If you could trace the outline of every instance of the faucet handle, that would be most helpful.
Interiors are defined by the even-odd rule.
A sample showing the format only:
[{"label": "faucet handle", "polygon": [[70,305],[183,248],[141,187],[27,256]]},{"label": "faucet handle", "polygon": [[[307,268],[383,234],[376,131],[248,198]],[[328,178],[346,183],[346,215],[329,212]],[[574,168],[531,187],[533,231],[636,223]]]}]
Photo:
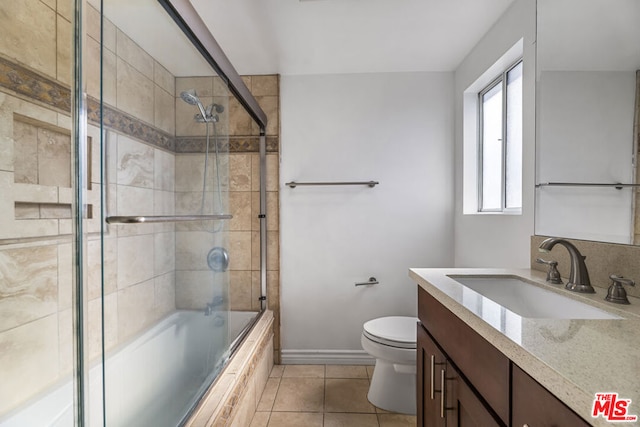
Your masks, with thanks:
[{"label": "faucet handle", "polygon": [[630,304],[630,303],[627,297],[626,291],[622,285],[628,285],[635,286],[635,282],[633,280],[624,278],[617,275],[613,274],[608,277],[612,280],[612,283],[608,290],[607,295],[605,298],[607,301],[620,304]]},{"label": "faucet handle", "polygon": [[561,279],[559,271],[557,269],[558,261],[548,261],[537,257],[536,262],[541,264],[545,264],[549,266],[547,273],[546,281],[550,283],[557,284],[561,284],[563,283]]},{"label": "faucet handle", "polygon": [[628,285],[635,286],[635,282],[633,280],[622,277],[624,276],[620,276],[613,274],[608,277],[613,281],[613,284],[618,283],[622,285]]}]

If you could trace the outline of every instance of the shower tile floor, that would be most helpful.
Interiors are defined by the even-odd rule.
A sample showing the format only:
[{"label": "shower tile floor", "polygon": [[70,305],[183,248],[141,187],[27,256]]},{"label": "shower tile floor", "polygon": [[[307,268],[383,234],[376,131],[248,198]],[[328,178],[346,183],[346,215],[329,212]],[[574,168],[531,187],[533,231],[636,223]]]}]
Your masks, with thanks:
[{"label": "shower tile floor", "polygon": [[275,365],[262,395],[250,427],[416,427],[416,417],[388,412],[373,406],[366,398],[374,366],[316,365]]}]

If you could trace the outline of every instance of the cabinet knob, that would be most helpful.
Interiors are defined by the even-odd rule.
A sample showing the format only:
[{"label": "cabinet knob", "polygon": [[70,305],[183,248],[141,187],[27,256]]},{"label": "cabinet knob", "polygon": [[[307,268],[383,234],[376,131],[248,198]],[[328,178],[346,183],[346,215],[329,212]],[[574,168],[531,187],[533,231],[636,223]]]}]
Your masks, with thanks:
[{"label": "cabinet knob", "polygon": [[529,427],[529,425],[525,423],[524,425],[523,423],[523,427]]}]

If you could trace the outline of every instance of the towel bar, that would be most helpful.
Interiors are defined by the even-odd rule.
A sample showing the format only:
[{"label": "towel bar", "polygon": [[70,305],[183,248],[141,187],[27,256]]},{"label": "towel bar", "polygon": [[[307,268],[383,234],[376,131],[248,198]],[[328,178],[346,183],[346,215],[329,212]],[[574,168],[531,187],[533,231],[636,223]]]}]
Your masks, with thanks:
[{"label": "towel bar", "polygon": [[106,218],[106,222],[110,224],[129,224],[152,223],[182,222],[208,220],[222,220],[231,219],[234,217],[229,214],[221,214],[219,215],[191,215],[169,216],[110,216]]},{"label": "towel bar", "polygon": [[368,186],[372,188],[380,183],[377,181],[373,181],[351,182],[298,182],[292,181],[285,184],[291,188],[294,188],[298,186],[337,186],[360,185],[364,185]]}]

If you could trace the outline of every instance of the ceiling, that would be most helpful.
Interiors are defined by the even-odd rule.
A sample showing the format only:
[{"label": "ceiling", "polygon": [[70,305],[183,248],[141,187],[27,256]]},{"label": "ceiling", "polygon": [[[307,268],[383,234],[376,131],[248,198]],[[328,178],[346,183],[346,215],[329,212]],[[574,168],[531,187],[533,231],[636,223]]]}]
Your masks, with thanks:
[{"label": "ceiling", "polygon": [[[234,66],[240,74],[312,74],[435,71],[453,71],[515,0],[190,0]],[[544,69],[633,70],[640,68],[640,44],[633,42],[640,38],[640,2],[636,0],[617,0],[615,9],[610,6],[610,0],[591,0],[588,6],[576,11],[575,0],[538,0],[538,59]],[[104,14],[137,43],[176,76],[212,75],[213,71],[173,22],[157,0],[104,0]],[[97,9],[101,0],[89,0]]]},{"label": "ceiling", "polygon": [[[190,0],[234,66],[240,74],[311,74],[434,71],[453,71],[480,39],[505,11],[514,0],[242,0]],[[172,22],[157,0],[104,0],[104,14],[164,66],[176,76],[209,75],[211,70]],[[98,0],[89,1],[99,6]]]},{"label": "ceiling", "polygon": [[505,11],[514,0],[250,0],[190,0],[240,74],[263,74],[267,73],[298,74],[433,71],[453,71],[480,39]]}]

